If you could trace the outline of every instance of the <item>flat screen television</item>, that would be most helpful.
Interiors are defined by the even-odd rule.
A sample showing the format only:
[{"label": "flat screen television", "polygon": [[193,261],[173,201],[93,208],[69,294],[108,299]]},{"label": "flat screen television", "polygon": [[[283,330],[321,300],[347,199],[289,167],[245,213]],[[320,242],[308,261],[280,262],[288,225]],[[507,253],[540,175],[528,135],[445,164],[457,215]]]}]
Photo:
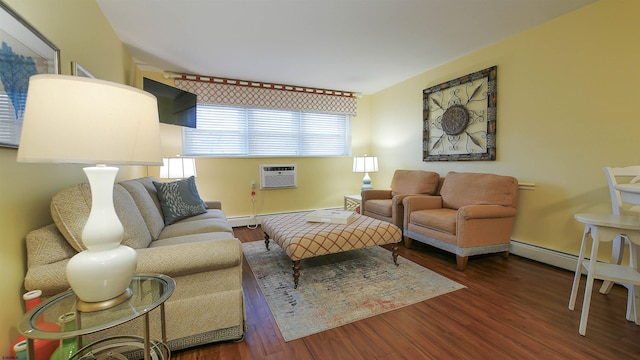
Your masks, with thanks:
[{"label": "flat screen television", "polygon": [[163,83],[146,78],[143,78],[143,90],[148,92],[156,96],[158,105],[159,121],[163,123],[194,128],[196,127],[196,108],[197,98],[196,94],[191,93]]}]

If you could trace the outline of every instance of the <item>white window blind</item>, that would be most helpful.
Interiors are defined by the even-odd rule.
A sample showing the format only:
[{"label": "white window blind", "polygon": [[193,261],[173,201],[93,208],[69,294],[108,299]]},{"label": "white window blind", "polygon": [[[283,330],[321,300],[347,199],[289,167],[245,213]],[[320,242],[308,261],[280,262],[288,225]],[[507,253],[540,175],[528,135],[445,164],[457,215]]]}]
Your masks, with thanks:
[{"label": "white window blind", "polygon": [[5,92],[0,92],[0,144],[3,144],[11,146],[18,146],[22,125],[22,119],[17,120],[14,108],[8,96]]},{"label": "white window blind", "polygon": [[350,155],[351,141],[351,116],[344,114],[331,114],[281,110],[231,107],[209,104],[197,104],[197,128],[183,128],[183,154],[189,156],[341,156]]}]

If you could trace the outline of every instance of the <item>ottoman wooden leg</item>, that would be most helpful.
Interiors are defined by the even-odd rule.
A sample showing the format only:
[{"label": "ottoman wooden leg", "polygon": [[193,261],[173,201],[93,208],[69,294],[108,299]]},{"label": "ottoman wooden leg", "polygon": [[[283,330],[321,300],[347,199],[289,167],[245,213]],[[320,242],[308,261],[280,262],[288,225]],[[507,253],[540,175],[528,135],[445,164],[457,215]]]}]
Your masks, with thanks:
[{"label": "ottoman wooden leg", "polygon": [[397,243],[393,243],[395,244],[392,244],[392,253],[393,261],[396,266],[399,266],[399,263],[397,262],[398,254],[398,247]]},{"label": "ottoman wooden leg", "polygon": [[269,235],[266,233],[264,233],[265,241],[265,245],[267,250],[271,250],[269,248]]},{"label": "ottoman wooden leg", "polygon": [[293,261],[293,271],[294,285],[294,289],[297,288],[299,279],[300,272],[299,274],[300,264],[300,260],[296,260],[298,261]]}]

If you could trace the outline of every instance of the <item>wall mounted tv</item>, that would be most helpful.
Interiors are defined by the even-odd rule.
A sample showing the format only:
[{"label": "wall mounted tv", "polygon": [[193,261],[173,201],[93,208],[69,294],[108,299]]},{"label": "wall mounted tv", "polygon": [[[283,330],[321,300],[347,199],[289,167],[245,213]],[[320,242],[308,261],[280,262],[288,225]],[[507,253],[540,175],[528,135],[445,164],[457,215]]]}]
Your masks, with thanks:
[{"label": "wall mounted tv", "polygon": [[163,83],[146,78],[143,78],[143,90],[148,92],[156,96],[158,104],[159,120],[162,123],[195,128],[196,126],[196,110],[197,96],[194,94]]}]

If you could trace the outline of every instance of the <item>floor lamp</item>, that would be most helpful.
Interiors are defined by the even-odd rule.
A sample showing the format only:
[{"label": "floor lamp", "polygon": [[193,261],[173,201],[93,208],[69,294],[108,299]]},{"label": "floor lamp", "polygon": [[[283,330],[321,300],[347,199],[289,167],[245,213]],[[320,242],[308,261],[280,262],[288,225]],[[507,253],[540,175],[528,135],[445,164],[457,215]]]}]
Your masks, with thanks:
[{"label": "floor lamp", "polygon": [[18,162],[97,164],[83,169],[90,183],[92,198],[91,210],[82,233],[82,241],[87,249],[76,254],[68,263],[66,273],[70,285],[80,300],[78,310],[91,311],[113,306],[126,300],[130,295],[128,287],[136,269],[137,257],[135,250],[121,244],[124,229],[115,211],[113,200],[113,186],[119,169],[110,165],[162,165],[157,102],[154,96],[136,88],[102,80],[62,75],[36,75],[30,77],[20,143],[17,158]]}]

